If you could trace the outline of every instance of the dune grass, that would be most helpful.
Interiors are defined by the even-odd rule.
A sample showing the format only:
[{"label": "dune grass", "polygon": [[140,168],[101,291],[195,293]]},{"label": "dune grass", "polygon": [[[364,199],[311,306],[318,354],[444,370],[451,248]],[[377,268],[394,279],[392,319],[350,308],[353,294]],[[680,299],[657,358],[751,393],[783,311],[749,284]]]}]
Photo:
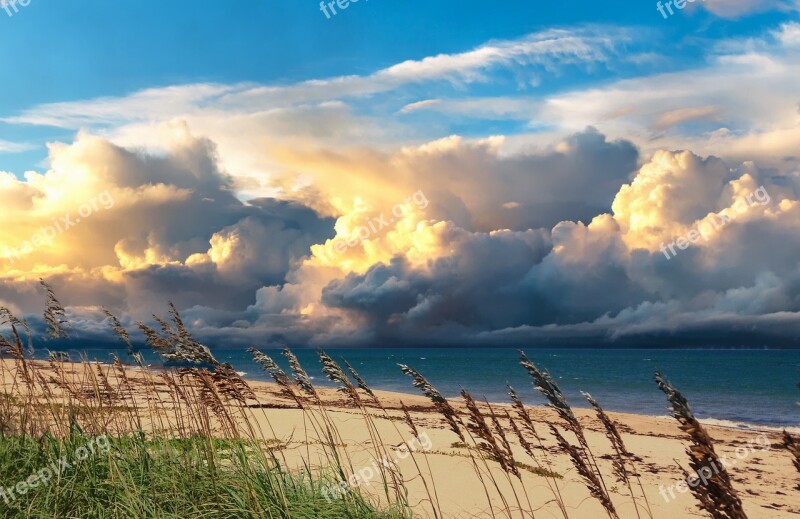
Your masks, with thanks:
[{"label": "dune grass", "polygon": [[[303,433],[307,443],[321,446],[318,463],[305,458],[300,466],[289,466],[284,455],[285,442],[275,436],[264,407],[250,387],[229,364],[219,364],[208,349],[193,339],[173,305],[169,321],[155,318],[162,328],[160,333],[140,323],[151,347],[166,359],[184,364],[159,371],[146,369],[120,322],[107,312],[112,327],[129,349],[135,373],[118,359],[113,364],[99,365],[84,358],[74,364],[65,354],[52,352],[46,362],[31,359],[32,339],[29,327],[5,308],[0,308],[0,325],[11,332],[0,336],[0,357],[13,361],[0,363],[0,517],[51,518],[304,518],[402,519],[412,517],[395,475],[382,473],[385,500],[364,497],[356,488],[331,498],[324,490],[343,482],[354,472],[341,438],[325,407],[314,408],[298,397],[309,427]],[[68,325],[64,311],[50,287],[43,283],[48,298],[45,317],[49,337],[66,337]]]},{"label": "dune grass", "polygon": [[[318,489],[324,481],[306,473],[294,474],[282,468],[277,460],[268,460],[257,454],[261,447],[244,440],[212,440],[207,437],[180,439],[147,439],[141,433],[100,441],[95,437],[76,433],[60,440],[50,436],[38,439],[27,436],[0,436],[0,466],[4,467],[4,481],[24,482],[34,475],[51,473],[53,478],[46,482],[41,478],[22,495],[5,489],[5,498],[0,498],[0,517],[50,518],[54,517],[95,518],[100,519],[125,517],[148,518],[316,518],[320,517],[372,519],[408,517],[403,511],[379,511],[356,493],[351,493],[346,499],[326,500]],[[53,460],[65,460],[68,466],[54,470]],[[79,449],[86,449],[88,456],[80,462],[85,453]],[[94,445],[95,454],[90,453],[89,445]],[[100,449],[99,444],[107,445],[109,449]]]},{"label": "dune grass", "polygon": [[[107,310],[109,324],[129,350],[131,363],[95,364],[84,358],[76,363],[54,351],[46,362],[31,360],[31,330],[6,308],[0,308],[0,470],[0,517],[51,518],[342,518],[363,519],[427,517],[444,518],[435,479],[450,476],[432,472],[429,455],[457,455],[468,459],[472,469],[459,477],[476,477],[486,498],[486,516],[533,518],[549,502],[551,516],[569,519],[577,505],[565,502],[561,489],[569,482],[553,468],[555,456],[566,456],[588,492],[612,519],[620,519],[619,504],[629,502],[637,519],[654,518],[640,475],[639,458],[628,450],[616,423],[589,394],[585,394],[609,443],[606,456],[595,456],[581,424],[552,376],[521,353],[520,362],[559,419],[536,424],[529,409],[509,385],[510,406],[502,408],[477,400],[463,389],[461,402],[445,398],[422,374],[405,364],[399,367],[432,404],[459,453],[408,449],[415,473],[402,475],[396,466],[376,464],[376,480],[370,495],[362,494],[358,485],[347,484],[359,473],[333,415],[336,406],[353,408],[370,440],[364,444],[373,460],[387,459],[392,443],[382,436],[377,421],[391,426],[400,438],[421,438],[420,427],[404,404],[389,410],[349,363],[340,364],[321,350],[318,354],[324,375],[336,385],[341,402],[331,406],[290,349],[282,351],[291,369],[287,374],[265,353],[251,348],[254,361],[273,378],[281,394],[302,417],[303,428],[295,439],[277,438],[264,402],[231,365],[218,362],[210,350],[192,337],[172,304],[168,319],[154,317],[161,330],[137,323],[152,351],[180,365],[157,371],[145,368],[123,325]],[[658,373],[655,378],[671,405],[671,412],[690,441],[689,466],[695,472],[718,459],[712,440],[694,417],[685,397]],[[742,505],[726,472],[693,491],[700,510],[717,519],[746,519]],[[43,283],[47,296],[45,319],[50,337],[66,337],[66,314],[51,289]],[[426,497],[411,506],[406,481],[413,479],[422,484]],[[290,444],[303,449],[300,464],[289,465],[285,451]],[[797,462],[800,442],[787,433],[786,446]],[[528,477],[542,478],[544,484],[530,485]],[[332,494],[335,487],[348,490]]]}]

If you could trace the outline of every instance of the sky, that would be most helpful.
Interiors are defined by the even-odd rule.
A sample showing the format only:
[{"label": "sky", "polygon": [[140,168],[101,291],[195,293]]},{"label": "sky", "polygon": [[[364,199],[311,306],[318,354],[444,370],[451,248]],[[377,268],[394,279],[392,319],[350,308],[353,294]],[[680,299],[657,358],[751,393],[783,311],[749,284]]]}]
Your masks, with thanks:
[{"label": "sky", "polygon": [[690,2],[505,1],[501,3],[443,0],[426,3],[368,0],[321,4],[312,0],[162,1],[0,2],[0,248],[0,303],[37,325],[43,300],[37,281],[43,277],[55,288],[84,340],[112,340],[100,307],[111,309],[130,330],[174,302],[198,337],[212,346],[631,346],[797,347],[800,305],[798,255],[800,143],[800,0],[710,0]]}]

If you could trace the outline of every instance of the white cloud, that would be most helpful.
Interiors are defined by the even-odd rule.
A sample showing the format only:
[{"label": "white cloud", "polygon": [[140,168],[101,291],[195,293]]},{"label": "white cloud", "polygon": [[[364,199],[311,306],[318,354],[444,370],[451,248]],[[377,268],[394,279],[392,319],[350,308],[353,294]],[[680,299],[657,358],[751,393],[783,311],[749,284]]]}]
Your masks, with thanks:
[{"label": "white cloud", "polygon": [[703,0],[702,5],[711,12],[719,16],[727,18],[737,18],[744,15],[776,9],[788,9],[791,3],[784,0]]},{"label": "white cloud", "polygon": [[[490,42],[470,51],[407,61],[366,76],[344,76],[289,85],[191,85],[142,91],[126,97],[38,106],[6,120],[13,123],[95,128],[101,137],[81,133],[73,144],[51,144],[51,168],[22,181],[10,174],[0,175],[0,188],[8,202],[0,227],[2,241],[28,235],[83,193],[107,188],[118,198],[119,212],[75,230],[63,248],[44,248],[0,279],[0,300],[25,300],[29,285],[45,271],[63,286],[76,304],[104,303],[140,317],[167,297],[176,301],[203,333],[239,340],[273,336],[307,344],[373,344],[381,339],[467,343],[484,339],[622,337],[673,329],[691,332],[711,323],[776,322],[775,312],[800,312],[793,296],[800,282],[795,261],[798,212],[796,146],[798,141],[796,27],[787,24],[767,39],[727,42],[712,49],[706,64],[538,96],[510,95],[435,97],[417,100],[401,88],[426,81],[465,86],[534,69],[521,84],[542,71],[558,72],[563,64],[591,65],[617,55],[614,31],[586,28],[575,34],[552,30],[512,41]],[[659,242],[683,235],[711,212],[729,210],[735,196],[764,183],[774,200],[668,263],[658,249]],[[425,112],[490,119],[529,120],[532,126],[547,127],[548,133],[470,139],[443,132],[444,138],[425,139],[429,127],[404,126]],[[384,213],[415,191],[425,192],[431,206],[405,215],[387,231],[336,253],[333,238],[353,237],[368,217]],[[394,101],[359,106],[359,97],[391,91]],[[279,195],[282,200],[237,201],[264,193]],[[695,152],[670,152],[657,148],[687,148]],[[648,153],[640,156],[632,141]]]},{"label": "white cloud", "polygon": [[800,137],[800,118],[797,110],[800,88],[800,78],[796,73],[800,60],[800,56],[790,48],[792,28],[787,28],[776,38],[771,35],[763,39],[727,42],[719,45],[706,64],[692,69],[626,79],[599,86],[552,95],[543,101],[541,110],[536,113],[535,122],[553,124],[562,129],[573,130],[592,124],[610,136],[630,138],[649,153],[660,148],[689,149],[702,154],[716,154],[738,161],[758,159],[764,163],[783,168],[793,166],[782,162],[785,157],[796,155],[795,144]]},{"label": "white cloud", "polygon": [[263,86],[248,84],[229,85],[199,84],[145,90],[125,97],[47,104],[33,108],[3,120],[10,123],[48,125],[71,128],[78,128],[95,124],[118,124],[134,121],[162,121],[204,112],[247,113],[368,95],[389,91],[412,83],[443,81],[457,83],[487,82],[490,70],[538,67],[554,72],[567,65],[593,65],[610,60],[617,54],[616,49],[630,38],[627,30],[607,27],[589,27],[570,30],[549,30],[531,34],[516,40],[500,40],[488,43],[466,52],[440,55],[402,62],[366,76],[354,75],[312,80],[285,86]]},{"label": "white cloud", "polygon": [[787,47],[795,47],[800,46],[800,23],[794,22],[782,24],[778,30],[774,32],[775,36],[780,40],[783,45]]},{"label": "white cloud", "polygon": [[423,111],[436,112],[458,116],[462,116],[485,119],[500,119],[529,120],[534,113],[541,108],[541,101],[528,97],[476,97],[472,98],[450,99],[431,99],[408,104],[401,109],[398,113],[405,114]]},{"label": "white cloud", "polygon": [[35,148],[35,145],[28,143],[22,143],[9,141],[0,139],[0,153],[16,153],[30,150]]},{"label": "white cloud", "polygon": [[207,84],[193,84],[195,85],[177,86],[143,90],[122,98],[113,97],[101,98],[88,101],[52,103],[24,111],[20,115],[8,117],[2,120],[8,123],[41,125],[77,129],[100,125],[117,125],[139,121],[162,121],[199,112],[200,107],[212,102],[224,94],[244,87]]},{"label": "white cloud", "polygon": [[415,82],[442,79],[452,81],[480,81],[486,79],[483,72],[493,67],[509,67],[515,65],[544,65],[552,68],[557,65],[605,62],[616,47],[628,39],[624,31],[618,30],[611,34],[602,34],[607,31],[553,29],[533,34],[519,40],[490,42],[471,51],[455,54],[442,54],[418,60],[411,60],[403,62],[376,73],[372,78],[394,82]]}]

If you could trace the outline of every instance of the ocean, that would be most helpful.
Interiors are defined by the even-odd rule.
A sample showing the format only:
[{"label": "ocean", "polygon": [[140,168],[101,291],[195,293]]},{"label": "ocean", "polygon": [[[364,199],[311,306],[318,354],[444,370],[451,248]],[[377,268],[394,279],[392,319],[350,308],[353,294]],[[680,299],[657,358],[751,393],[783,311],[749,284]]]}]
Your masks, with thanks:
[{"label": "ocean", "polygon": [[[574,407],[588,407],[579,391],[590,392],[606,410],[649,415],[666,415],[668,405],[664,395],[655,384],[653,374],[657,368],[686,396],[698,418],[730,425],[745,423],[776,427],[800,427],[800,350],[568,349],[544,349],[530,348],[525,351],[531,360],[551,373]],[[527,404],[545,404],[544,399],[532,387],[530,379],[518,362],[518,351],[513,349],[394,348],[390,349],[332,349],[327,352],[336,360],[347,359],[368,383],[376,389],[418,394],[409,377],[402,374],[396,364],[407,364],[420,372],[447,397],[457,396],[463,386],[475,397],[495,402],[508,402],[505,383],[511,383]],[[269,380],[244,350],[212,349],[218,360],[229,362],[248,379]],[[313,350],[298,349],[294,351],[316,383],[328,387]],[[124,350],[110,348],[85,351],[91,360],[108,361],[112,351],[124,359]],[[263,349],[271,356],[288,372],[288,366],[278,350]],[[145,352],[145,359],[154,365],[159,364],[153,352]]]}]

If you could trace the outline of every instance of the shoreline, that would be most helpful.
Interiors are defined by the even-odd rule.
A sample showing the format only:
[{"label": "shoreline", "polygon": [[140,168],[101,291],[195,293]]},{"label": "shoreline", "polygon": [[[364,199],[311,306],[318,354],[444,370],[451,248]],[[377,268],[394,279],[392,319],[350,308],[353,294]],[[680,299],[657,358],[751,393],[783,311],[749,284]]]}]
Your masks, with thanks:
[{"label": "shoreline", "polygon": [[[800,434],[800,422],[796,425],[771,425],[754,422],[736,421],[711,417],[698,418],[698,421],[706,427],[745,432],[780,434],[785,430],[793,434]],[[430,402],[418,392],[381,389],[377,386],[373,386],[374,390],[390,400],[416,401],[420,399],[424,402]],[[661,415],[605,409],[609,415],[640,418],[651,420],[663,420],[674,424],[675,420],[666,412],[667,404],[665,399],[665,414]],[[249,373],[239,371],[240,376],[249,383],[257,385],[262,385],[277,391],[278,385],[273,381],[247,377]],[[163,371],[176,368],[176,366],[150,366],[140,367],[133,364],[125,364],[126,369],[138,370]],[[319,385],[315,386],[325,392],[335,392],[336,388],[326,380],[320,384],[313,376],[311,380]],[[570,406],[576,411],[592,415],[592,407],[584,406],[581,400],[578,404]],[[525,402],[526,407],[543,411],[549,410],[549,406],[545,404]],[[507,408],[512,405],[509,401],[490,401],[488,403],[497,408]],[[461,402],[460,397],[449,397],[445,395],[448,401],[457,405]],[[91,363],[111,367],[110,363],[99,361],[89,361]]]},{"label": "shoreline", "polygon": [[[778,425],[713,417],[698,417],[698,421],[706,426],[740,431],[763,432],[779,434],[785,430],[793,434],[800,434],[800,419],[796,422]],[[656,414],[626,410],[617,410],[605,408],[607,412],[617,415],[626,415],[651,419],[675,421],[667,412],[668,403],[664,399],[664,414]],[[406,391],[391,389],[383,389],[376,385],[373,388],[387,395],[394,395],[397,399],[421,397],[420,393],[414,391],[412,386]],[[181,368],[178,366],[150,365],[142,367],[124,362],[125,369],[140,370],[161,371]],[[257,378],[249,377],[250,372],[236,371],[241,377],[249,383],[262,384],[277,387],[274,381],[267,378]],[[328,381],[311,377],[312,381],[321,388],[328,390],[335,390],[334,386]],[[584,401],[580,400],[576,402],[570,402],[573,409],[591,412],[591,407],[587,406]],[[534,408],[547,409],[547,404],[525,402],[526,406]],[[490,400],[489,403],[494,406],[508,406],[511,402],[505,401]],[[112,363],[90,359],[89,364],[97,364],[110,367]],[[461,397],[444,395],[449,401],[459,401]],[[11,360],[6,357],[0,357],[0,361]],[[596,350],[599,348],[575,348],[579,349]],[[35,359],[36,362],[47,362],[40,359]],[[80,364],[74,361],[68,362],[72,364]],[[800,408],[797,413],[800,417]]]},{"label": "shoreline", "polygon": [[[321,403],[302,410],[276,383],[246,379],[254,395],[243,404],[246,414],[254,420],[255,430],[269,431],[265,440],[277,448],[292,470],[302,471],[307,466],[324,472],[319,441],[308,428],[308,416],[324,413],[328,422],[338,430],[337,441],[351,458],[354,474],[363,472],[377,460],[376,449],[396,457],[397,469],[403,476],[416,517],[430,517],[425,491],[412,461],[404,458],[402,446],[415,437],[424,438],[425,471],[435,483],[439,502],[447,517],[489,517],[485,493],[470,461],[480,450],[459,440],[428,398],[420,394],[373,390],[381,404],[378,408],[370,401],[363,410],[348,404],[347,397],[334,388],[315,386]],[[797,473],[777,431],[748,430],[716,424],[703,425],[714,440],[718,454],[732,461],[729,472],[751,519],[791,518],[800,514],[800,492],[796,491]],[[675,489],[685,477],[682,467],[689,466],[685,451],[691,443],[676,421],[667,416],[641,415],[608,411],[616,425],[634,459],[655,519],[700,516],[692,494]],[[56,375],[64,376],[76,395],[84,394],[101,371],[115,389],[123,372],[129,389],[116,404],[79,395],[73,403],[83,414],[88,408],[100,412],[110,404],[138,409],[134,414],[145,413],[155,405],[161,410],[155,415],[169,423],[187,411],[179,400],[171,400],[169,377],[181,384],[193,384],[193,377],[178,378],[161,366],[142,367],[101,363],[65,363],[54,368],[48,361],[28,361],[45,381]],[[542,439],[536,455],[546,457],[548,470],[556,476],[571,519],[587,519],[603,516],[603,509],[590,494],[567,454],[553,437],[551,425],[565,431],[563,422],[550,407],[526,404],[525,408]],[[559,514],[547,489],[547,481],[517,440],[505,411],[512,411],[510,403],[476,403],[485,415],[498,418],[497,426],[508,437],[525,486],[545,517]],[[597,457],[598,466],[610,483],[615,480],[605,428],[591,409],[575,408],[574,413]],[[625,489],[615,486],[613,496],[621,517],[635,517],[634,505]],[[2,383],[7,392],[17,373],[12,359],[1,359]],[[511,491],[499,464],[492,462],[480,472],[496,477],[504,494]],[[448,399],[459,420],[468,423],[470,414],[463,400]],[[379,485],[367,483],[358,490],[379,501],[381,497]],[[759,437],[770,448],[746,450],[744,457],[736,457]],[[403,405],[418,429],[413,434],[403,420]],[[56,400],[70,398],[59,386],[50,386]],[[367,412],[377,439],[364,427]],[[144,427],[146,431],[155,424],[149,420]]]},{"label": "shoreline", "polygon": [[[735,430],[746,431],[780,433],[784,430],[794,434],[800,434],[800,420],[792,424],[777,425],[754,422],[740,421],[711,417],[698,417],[698,421],[704,425]],[[608,413],[618,415],[626,415],[654,419],[675,420],[666,412],[667,404],[665,399],[665,414],[661,415],[644,412],[640,413],[626,410],[622,411],[605,408]],[[406,391],[383,389],[377,385],[372,388],[386,394],[398,397],[419,397],[420,393],[412,390]],[[243,379],[253,383],[275,385],[274,381],[251,378],[247,378],[248,373],[239,372]],[[571,403],[571,407],[576,410],[591,411],[591,407],[584,405],[583,400],[576,403]],[[489,403],[493,406],[506,407],[510,405],[510,401],[498,401],[490,400]],[[545,409],[549,407],[545,404],[525,402],[525,405],[534,408]],[[450,402],[459,401],[460,397],[444,395]],[[324,385],[318,386],[327,389],[336,389],[325,381]]]}]

